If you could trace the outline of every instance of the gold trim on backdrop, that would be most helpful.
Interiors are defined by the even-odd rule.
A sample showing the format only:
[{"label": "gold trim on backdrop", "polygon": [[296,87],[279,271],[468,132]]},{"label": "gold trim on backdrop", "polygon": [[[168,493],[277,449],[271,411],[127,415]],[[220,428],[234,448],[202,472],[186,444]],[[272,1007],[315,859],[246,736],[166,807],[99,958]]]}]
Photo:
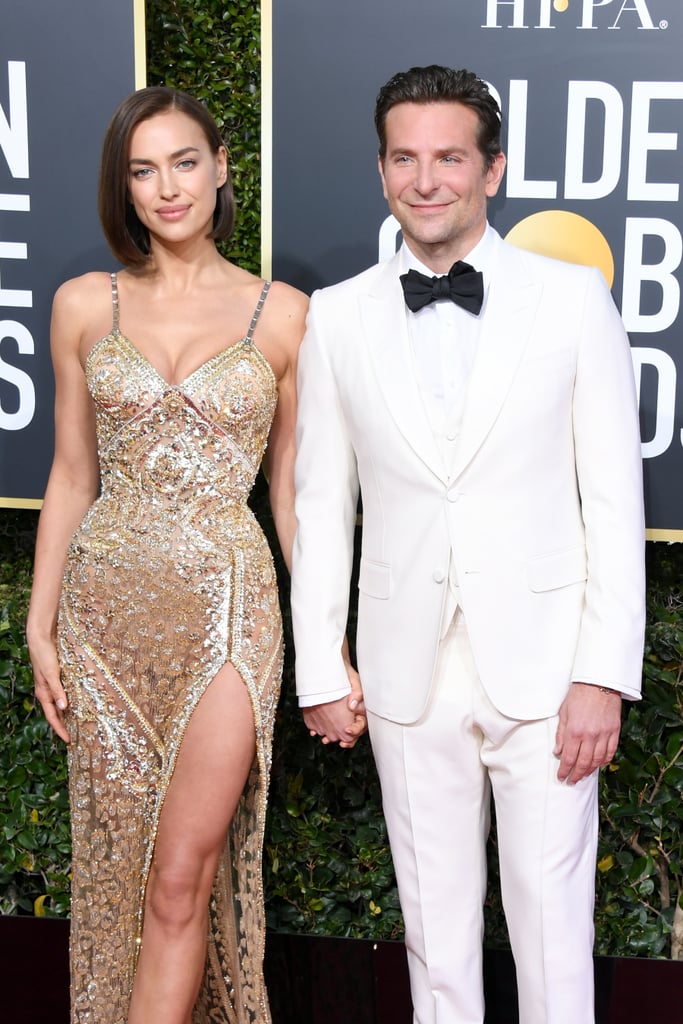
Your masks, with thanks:
[{"label": "gold trim on backdrop", "polygon": [[139,89],[147,85],[146,66],[146,33],[145,10],[145,0],[133,0],[134,6],[134,58],[135,80],[135,90]]},{"label": "gold trim on backdrop", "polygon": [[272,240],[273,184],[272,180],[273,148],[273,45],[272,0],[262,0],[261,9],[261,272],[263,277],[269,280],[272,276]]},{"label": "gold trim on backdrop", "polygon": [[652,541],[683,542],[683,530],[650,529],[646,529],[646,539]]},{"label": "gold trim on backdrop", "polygon": [[9,508],[34,509],[40,509],[43,503],[43,499],[28,499],[0,497],[0,507]]}]

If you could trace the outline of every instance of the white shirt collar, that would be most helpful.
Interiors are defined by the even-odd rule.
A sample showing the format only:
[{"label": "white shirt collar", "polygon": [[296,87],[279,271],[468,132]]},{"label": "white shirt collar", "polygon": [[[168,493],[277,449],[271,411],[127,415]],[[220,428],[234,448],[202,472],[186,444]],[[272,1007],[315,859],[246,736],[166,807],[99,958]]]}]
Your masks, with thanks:
[{"label": "white shirt collar", "polygon": [[[482,272],[484,280],[484,287],[487,291],[490,278],[490,270],[493,259],[493,248],[495,233],[493,229],[487,222],[484,233],[481,238],[462,260],[472,265],[475,270]],[[405,273],[410,269],[414,269],[430,277],[435,276],[435,272],[420,261],[412,252],[404,240],[400,250],[400,257],[401,273]]]}]

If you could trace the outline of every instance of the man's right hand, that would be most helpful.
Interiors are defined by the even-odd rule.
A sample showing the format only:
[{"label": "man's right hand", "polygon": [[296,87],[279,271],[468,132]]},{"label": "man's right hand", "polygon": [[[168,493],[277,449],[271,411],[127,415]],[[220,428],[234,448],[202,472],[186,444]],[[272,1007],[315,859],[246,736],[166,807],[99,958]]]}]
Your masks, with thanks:
[{"label": "man's right hand", "polygon": [[353,748],[358,740],[367,730],[367,718],[357,710],[352,710],[349,705],[354,697],[358,699],[358,694],[352,694],[350,698],[344,697],[335,701],[310,706],[303,708],[304,721],[311,736],[320,736],[323,744],[338,742],[341,747],[347,749]]}]

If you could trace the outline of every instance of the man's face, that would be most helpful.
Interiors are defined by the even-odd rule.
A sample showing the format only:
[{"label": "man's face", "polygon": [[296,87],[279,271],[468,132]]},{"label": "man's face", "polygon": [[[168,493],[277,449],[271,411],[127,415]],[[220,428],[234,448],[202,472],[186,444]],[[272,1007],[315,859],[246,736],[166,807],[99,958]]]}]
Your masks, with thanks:
[{"label": "man's face", "polygon": [[505,157],[500,153],[488,169],[477,145],[478,116],[474,111],[460,103],[451,101],[422,104],[404,102],[391,108],[386,119],[386,155],[379,163],[385,197],[393,214],[400,223],[405,241],[415,256],[437,273],[446,273],[454,261],[467,254],[482,236],[486,220],[487,198],[496,195],[505,166]]}]

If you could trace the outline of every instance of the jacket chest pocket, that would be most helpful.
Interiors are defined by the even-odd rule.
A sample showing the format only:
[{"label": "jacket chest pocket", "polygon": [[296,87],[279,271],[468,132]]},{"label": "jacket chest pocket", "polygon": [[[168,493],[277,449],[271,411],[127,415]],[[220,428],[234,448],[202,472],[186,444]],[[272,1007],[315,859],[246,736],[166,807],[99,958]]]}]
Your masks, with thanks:
[{"label": "jacket chest pocket", "polygon": [[358,586],[359,591],[367,596],[383,600],[389,599],[391,592],[391,565],[366,559],[361,559]]}]

